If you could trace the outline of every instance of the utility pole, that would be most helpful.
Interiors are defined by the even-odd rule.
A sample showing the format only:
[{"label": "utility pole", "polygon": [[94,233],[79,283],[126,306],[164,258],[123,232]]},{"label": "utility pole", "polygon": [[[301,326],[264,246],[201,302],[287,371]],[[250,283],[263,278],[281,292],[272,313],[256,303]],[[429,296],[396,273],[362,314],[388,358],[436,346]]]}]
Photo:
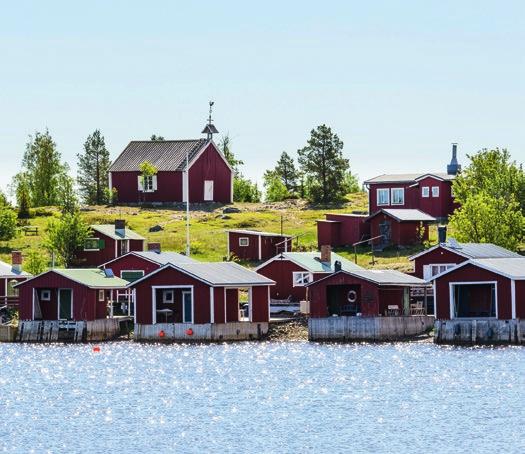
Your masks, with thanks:
[{"label": "utility pole", "polygon": [[189,152],[187,149],[186,156],[185,182],[186,204],[186,256],[190,257],[190,225],[189,192]]}]

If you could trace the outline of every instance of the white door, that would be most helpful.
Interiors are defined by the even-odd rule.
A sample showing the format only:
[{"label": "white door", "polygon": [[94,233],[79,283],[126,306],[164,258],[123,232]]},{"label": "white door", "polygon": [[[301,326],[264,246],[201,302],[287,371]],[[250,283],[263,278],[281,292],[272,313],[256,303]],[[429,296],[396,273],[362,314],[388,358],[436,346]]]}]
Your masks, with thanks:
[{"label": "white door", "polygon": [[207,201],[213,201],[214,199],[214,181],[212,180],[205,180],[204,183],[204,200]]}]

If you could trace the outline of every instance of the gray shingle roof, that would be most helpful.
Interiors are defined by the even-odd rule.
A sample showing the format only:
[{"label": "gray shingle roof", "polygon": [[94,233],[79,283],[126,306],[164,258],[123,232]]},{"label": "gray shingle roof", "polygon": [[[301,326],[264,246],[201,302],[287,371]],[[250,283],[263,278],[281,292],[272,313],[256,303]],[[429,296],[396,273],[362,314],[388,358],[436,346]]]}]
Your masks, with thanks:
[{"label": "gray shingle roof", "polygon": [[125,233],[124,237],[115,233],[115,224],[98,224],[89,226],[96,232],[99,232],[113,239],[118,239],[145,240],[145,238],[140,235],[127,227],[126,226],[124,233]]},{"label": "gray shingle roof", "polygon": [[195,140],[177,140],[155,141],[131,141],[109,168],[109,172],[124,171],[139,171],[139,165],[145,161],[149,161],[160,171],[170,171],[183,170],[185,166],[186,155],[188,152],[190,162],[194,159],[198,152],[207,142],[204,138]]},{"label": "gray shingle roof", "polygon": [[228,229],[227,232],[229,232],[241,234],[254,235],[259,236],[276,237],[291,238],[291,235],[276,233],[260,231],[251,230],[239,229]]},{"label": "gray shingle roof", "polygon": [[430,279],[431,281],[453,272],[467,265],[471,264],[511,279],[520,280],[525,280],[525,257],[513,257],[511,258],[495,258],[471,259],[457,266],[435,276]]},{"label": "gray shingle roof", "polygon": [[434,176],[440,179],[445,180],[453,180],[455,177],[455,175],[450,175],[446,173],[440,172],[434,172],[430,173],[417,173],[395,174],[383,174],[368,180],[364,182],[365,184],[376,183],[400,183],[404,182],[408,183],[415,182],[419,179],[426,176]]},{"label": "gray shingle roof", "polygon": [[173,252],[160,252],[160,253],[153,251],[136,251],[131,253],[144,258],[153,262],[163,265],[170,263],[176,264],[181,263],[195,263],[196,261],[190,257],[179,253]]},{"label": "gray shingle roof", "polygon": [[430,222],[434,222],[437,220],[435,218],[417,209],[382,209],[368,217],[369,219],[373,217],[382,212],[387,214],[401,222],[406,221],[419,221],[421,222],[426,221]]},{"label": "gray shingle roof", "polygon": [[[342,273],[369,281],[379,285],[391,285],[395,286],[414,285],[427,285],[425,281],[414,276],[406,274],[396,270],[371,270],[362,269],[349,271],[343,270],[338,273]],[[322,279],[306,285],[311,286],[323,280],[330,278],[332,276],[330,275]]]},{"label": "gray shingle roof", "polygon": [[342,269],[347,270],[358,270],[362,269],[360,266],[336,253],[332,252],[331,255],[331,263],[320,262],[320,258],[321,254],[318,252],[284,252],[264,263],[257,268],[257,270],[262,268],[272,261],[277,260],[289,260],[306,270],[313,273],[330,273],[334,272],[335,261],[341,261]]},{"label": "gray shingle roof", "polygon": [[448,242],[446,243],[437,245],[408,258],[412,260],[429,252],[434,250],[439,247],[466,257],[479,259],[486,258],[524,258],[519,254],[499,246],[490,243],[462,243],[456,242],[454,246]]}]

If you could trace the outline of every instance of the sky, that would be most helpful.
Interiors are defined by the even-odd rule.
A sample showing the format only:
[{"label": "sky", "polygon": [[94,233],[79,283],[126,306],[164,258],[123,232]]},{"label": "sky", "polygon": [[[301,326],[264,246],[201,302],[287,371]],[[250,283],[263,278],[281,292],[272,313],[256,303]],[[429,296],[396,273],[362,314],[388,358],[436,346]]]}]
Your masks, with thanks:
[{"label": "sky", "polygon": [[273,166],[283,150],[293,155],[306,144],[311,128],[327,123],[344,143],[344,154],[361,181],[382,173],[444,171],[450,158],[451,142],[457,142],[460,162],[467,165],[467,156],[482,148],[507,147],[516,161],[525,162],[525,4],[520,1],[340,1],[196,1],[10,1],[0,0],[0,162],[0,187],[4,191],[19,167],[29,134],[48,128],[62,155],[74,174],[76,157],[89,133],[100,128],[114,160],[130,140],[147,139],[154,133],[170,139],[199,138],[208,114],[208,100],[215,100],[214,119],[219,132],[231,135],[233,152],[244,161],[243,174],[261,183],[264,170]]}]

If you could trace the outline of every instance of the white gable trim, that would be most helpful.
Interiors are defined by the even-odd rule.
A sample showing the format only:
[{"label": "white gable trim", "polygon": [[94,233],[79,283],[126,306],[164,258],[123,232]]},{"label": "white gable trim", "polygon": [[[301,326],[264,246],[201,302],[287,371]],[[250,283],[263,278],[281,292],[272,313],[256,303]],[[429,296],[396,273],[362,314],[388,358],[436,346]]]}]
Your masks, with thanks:
[{"label": "white gable trim", "polygon": [[465,258],[469,259],[473,258],[472,257],[462,253],[455,249],[445,246],[441,244],[439,244],[432,247],[412,256],[411,256],[407,258],[411,261],[424,255],[440,247],[449,252],[451,252]]},{"label": "white gable trim", "polygon": [[[429,281],[434,281],[439,278],[447,274],[455,271],[469,264],[474,266],[485,270],[512,280],[525,280],[525,277],[516,277],[500,271],[486,265],[481,264],[471,260],[474,259],[470,259],[456,266],[437,275],[432,277]],[[504,260],[505,258],[500,259]]]}]

